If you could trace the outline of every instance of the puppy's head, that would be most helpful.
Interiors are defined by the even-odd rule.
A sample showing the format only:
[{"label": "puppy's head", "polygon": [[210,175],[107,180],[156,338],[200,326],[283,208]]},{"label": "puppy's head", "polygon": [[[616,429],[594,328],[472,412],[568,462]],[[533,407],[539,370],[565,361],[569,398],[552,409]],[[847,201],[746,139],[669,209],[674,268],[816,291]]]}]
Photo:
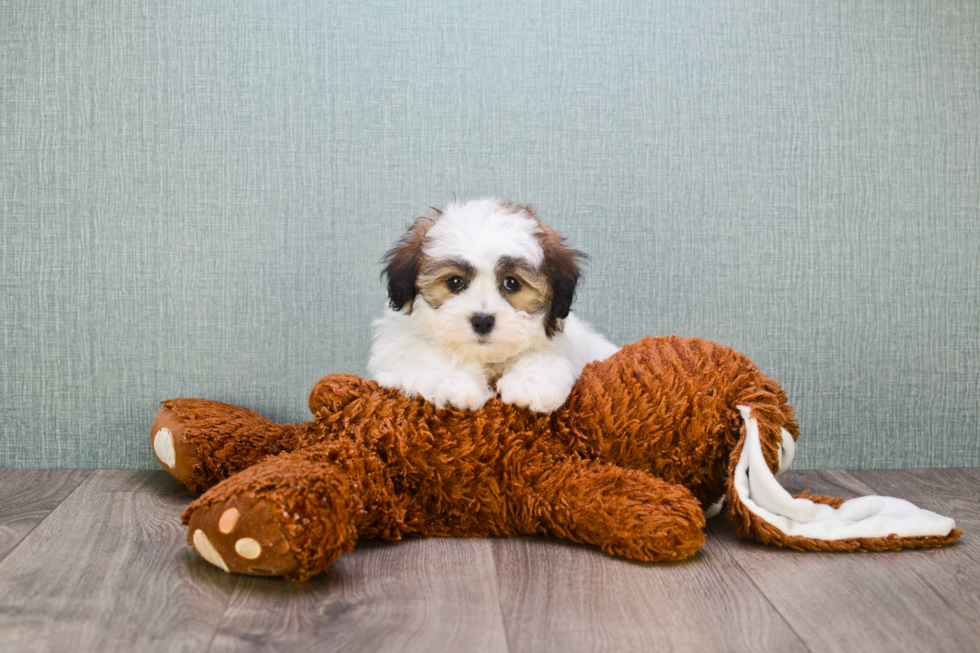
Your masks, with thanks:
[{"label": "puppy's head", "polygon": [[419,218],[384,259],[390,305],[395,310],[411,314],[417,323],[430,330],[441,345],[465,360],[486,363],[500,363],[559,333],[571,307],[584,253],[564,246],[563,238],[540,220],[529,207],[514,205],[495,199],[484,199],[451,204],[433,216]]}]

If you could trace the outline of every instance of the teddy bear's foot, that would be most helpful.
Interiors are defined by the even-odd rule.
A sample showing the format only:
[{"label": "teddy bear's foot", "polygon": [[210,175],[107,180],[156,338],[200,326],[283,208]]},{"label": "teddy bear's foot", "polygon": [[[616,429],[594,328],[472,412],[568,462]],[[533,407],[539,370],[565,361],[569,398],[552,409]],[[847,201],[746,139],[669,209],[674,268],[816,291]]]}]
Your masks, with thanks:
[{"label": "teddy bear's foot", "polygon": [[273,513],[273,509],[267,501],[261,499],[249,501],[232,499],[228,502],[219,502],[193,512],[189,520],[189,538],[192,545],[204,559],[225,571],[255,575],[280,576],[289,574],[297,569],[298,563]]},{"label": "teddy bear's foot", "polygon": [[153,451],[162,467],[191,490],[201,491],[271,456],[293,448],[304,428],[302,424],[278,424],[251,410],[218,402],[193,399],[177,399],[162,402],[163,406],[152,424],[150,434]]},{"label": "teddy bear's foot", "polygon": [[353,548],[357,538],[356,517],[362,513],[360,499],[351,492],[352,485],[343,469],[331,462],[324,461],[322,447],[312,447],[307,450],[271,457],[217,484],[188,506],[182,517],[188,528],[188,541],[206,560],[226,571],[246,574],[284,576],[290,580],[304,580],[328,568],[336,558]]},{"label": "teddy bear's foot", "polygon": [[197,490],[203,488],[204,482],[195,471],[198,462],[197,449],[188,439],[186,426],[183,420],[170,407],[164,407],[158,413],[151,427],[151,442],[154,453],[161,466],[179,481],[192,490]]}]

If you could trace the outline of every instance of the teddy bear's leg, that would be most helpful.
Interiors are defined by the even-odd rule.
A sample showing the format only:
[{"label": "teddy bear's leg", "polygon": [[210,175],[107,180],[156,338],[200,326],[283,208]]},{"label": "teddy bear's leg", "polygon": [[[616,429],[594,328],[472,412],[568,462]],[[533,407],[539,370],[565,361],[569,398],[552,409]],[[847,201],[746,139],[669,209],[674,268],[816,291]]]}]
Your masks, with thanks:
[{"label": "teddy bear's leg", "polygon": [[357,538],[356,518],[362,506],[360,498],[351,489],[358,486],[338,464],[310,459],[307,450],[273,457],[243,471],[213,487],[186,508],[181,518],[188,527],[188,540],[206,560],[225,571],[256,575],[272,575],[300,581],[328,568],[336,558],[353,548]]},{"label": "teddy bear's leg", "polygon": [[151,441],[153,450],[160,464],[172,475],[192,490],[200,491],[268,457],[294,448],[303,425],[277,424],[251,410],[218,402],[195,399],[177,399],[164,402],[151,427]]},{"label": "teddy bear's leg", "polygon": [[703,545],[705,520],[699,503],[686,488],[668,483],[647,473],[592,461],[575,461],[560,462],[532,483],[527,507],[531,515],[540,520],[538,529],[576,541],[598,546],[608,553],[644,561],[666,561],[683,559],[695,553]]}]

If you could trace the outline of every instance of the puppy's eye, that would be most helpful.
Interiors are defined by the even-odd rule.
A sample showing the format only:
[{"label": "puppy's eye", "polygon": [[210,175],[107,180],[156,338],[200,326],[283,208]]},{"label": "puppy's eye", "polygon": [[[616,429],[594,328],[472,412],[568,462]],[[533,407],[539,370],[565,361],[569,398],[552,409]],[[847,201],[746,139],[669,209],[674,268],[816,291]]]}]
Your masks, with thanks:
[{"label": "puppy's eye", "polygon": [[516,292],[520,289],[521,285],[520,281],[513,277],[506,277],[503,281],[503,289],[508,292]]},{"label": "puppy's eye", "polygon": [[461,276],[455,275],[446,280],[447,288],[448,286],[449,290],[455,293],[461,291],[465,286],[465,281]]}]

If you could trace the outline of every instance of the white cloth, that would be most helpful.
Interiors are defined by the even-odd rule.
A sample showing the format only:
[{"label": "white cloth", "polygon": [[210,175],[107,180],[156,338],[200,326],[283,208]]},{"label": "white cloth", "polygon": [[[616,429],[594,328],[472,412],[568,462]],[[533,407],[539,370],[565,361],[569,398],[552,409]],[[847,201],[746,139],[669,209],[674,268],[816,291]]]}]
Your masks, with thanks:
[{"label": "white cloth", "polygon": [[[762,450],[757,419],[750,418],[750,408],[739,405],[746,428],[746,435],[741,454],[735,470],[734,482],[737,495],[746,508],[787,535],[826,540],[887,537],[892,534],[902,537],[919,536],[946,536],[956,527],[954,520],[916,506],[902,499],[872,495],[848,500],[838,508],[791,496],[778,482],[766,463]],[[783,444],[780,455],[780,472],[792,458],[793,448],[786,441],[792,442],[792,437],[783,429]]]}]

